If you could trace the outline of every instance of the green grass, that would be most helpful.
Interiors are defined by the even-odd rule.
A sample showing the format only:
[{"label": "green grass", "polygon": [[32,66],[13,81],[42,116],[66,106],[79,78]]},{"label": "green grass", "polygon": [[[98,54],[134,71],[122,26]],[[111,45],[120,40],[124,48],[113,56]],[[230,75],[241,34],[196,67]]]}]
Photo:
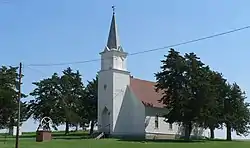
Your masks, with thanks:
[{"label": "green grass", "polygon": [[[250,146],[250,142],[242,141],[233,141],[229,142],[225,141],[198,141],[194,142],[172,141],[128,141],[116,139],[103,139],[99,140],[89,139],[87,135],[86,134],[78,133],[73,133],[68,136],[65,136],[61,133],[57,133],[53,134],[53,140],[49,142],[35,142],[34,133],[24,134],[20,139],[20,148],[118,148],[116,147],[123,148],[167,148],[165,147],[174,148],[249,148]],[[6,137],[6,142],[4,137],[0,135],[0,148],[14,148],[15,144],[15,140],[14,137]]]}]

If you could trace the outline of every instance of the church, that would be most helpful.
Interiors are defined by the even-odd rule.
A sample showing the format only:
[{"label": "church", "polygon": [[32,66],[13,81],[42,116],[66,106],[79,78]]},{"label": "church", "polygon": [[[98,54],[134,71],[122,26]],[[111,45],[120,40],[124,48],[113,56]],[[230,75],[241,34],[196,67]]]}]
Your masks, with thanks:
[{"label": "church", "polygon": [[[128,53],[127,54],[120,44],[114,9],[110,27],[107,44],[102,52],[100,53],[101,57],[101,68],[98,74],[98,124],[97,122],[98,131],[113,136],[147,137],[145,136],[157,137],[164,136],[170,138],[174,138],[183,135],[183,128],[176,123],[172,124],[165,122],[165,118],[163,116],[167,111],[163,104],[158,102],[161,98],[162,94],[155,91],[155,82],[134,78],[128,70],[126,61]],[[204,129],[194,128],[191,135],[206,136],[210,136],[202,130]]]}]

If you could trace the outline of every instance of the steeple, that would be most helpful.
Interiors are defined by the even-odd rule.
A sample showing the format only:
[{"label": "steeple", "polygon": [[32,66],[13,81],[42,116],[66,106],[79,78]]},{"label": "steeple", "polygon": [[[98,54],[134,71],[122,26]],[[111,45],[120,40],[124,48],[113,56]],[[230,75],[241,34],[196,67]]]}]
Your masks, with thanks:
[{"label": "steeple", "polygon": [[107,44],[105,47],[104,51],[103,51],[100,53],[101,57],[101,71],[113,70],[117,70],[125,72],[127,72],[126,63],[126,61],[128,53],[124,52],[120,44],[119,39],[116,22],[115,15],[115,8],[116,7],[112,6],[113,10],[113,12],[109,34]]},{"label": "steeple", "polygon": [[115,13],[115,6],[112,6],[113,12],[111,23],[110,30],[109,29],[109,33],[106,49],[104,49],[109,51],[112,50],[123,51],[121,47],[119,39],[117,26],[116,22]]}]

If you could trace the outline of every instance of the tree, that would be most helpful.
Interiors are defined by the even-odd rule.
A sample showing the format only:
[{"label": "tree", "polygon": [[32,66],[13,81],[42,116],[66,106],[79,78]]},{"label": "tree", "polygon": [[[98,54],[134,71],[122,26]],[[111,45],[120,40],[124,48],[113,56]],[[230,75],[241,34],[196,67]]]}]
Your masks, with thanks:
[{"label": "tree", "polygon": [[70,125],[73,126],[78,124],[80,119],[80,118],[77,113],[78,108],[77,103],[78,105],[78,100],[82,97],[84,90],[84,88],[79,71],[78,71],[75,73],[72,72],[71,68],[69,68],[63,71],[63,73],[64,74],[61,78],[60,89],[61,91],[60,96],[61,94],[62,104],[64,107],[64,111],[66,116],[65,121],[66,125],[66,129],[65,130],[67,134],[69,131],[69,127]]},{"label": "tree", "polygon": [[86,123],[90,123],[91,122],[89,134],[92,134],[93,132],[94,124],[96,123],[97,119],[97,106],[98,88],[98,76],[96,76],[96,78],[91,81],[88,81],[88,83],[85,89],[84,90],[83,94],[79,100],[78,107],[78,112],[80,119],[81,126],[85,126]]},{"label": "tree", "polygon": [[69,134],[69,127],[78,123],[80,119],[77,113],[79,108],[77,108],[79,100],[82,97],[84,89],[83,83],[81,81],[81,76],[78,71],[74,73],[71,68],[67,68],[67,69],[63,71],[63,75],[61,77],[54,73],[51,78],[44,79],[39,82],[32,83],[37,87],[29,94],[35,97],[35,99],[30,101],[31,114],[35,120],[41,120],[43,117],[48,116],[52,119],[54,126],[55,127],[62,124],[66,124],[65,130],[65,134]]},{"label": "tree", "polygon": [[237,135],[242,135],[247,136],[249,133],[250,126],[249,128],[250,119],[249,104],[243,101],[246,99],[245,93],[241,90],[241,88],[235,83],[231,84],[233,85],[228,84],[229,91],[228,95],[229,96],[224,99],[224,106],[223,110],[224,116],[224,122],[226,126],[227,130],[227,140],[232,140],[231,136],[231,132],[234,131],[236,131]]},{"label": "tree", "polygon": [[[16,120],[17,122],[18,100],[17,98],[18,94],[18,74],[17,72],[18,68],[16,67],[9,67],[2,66],[0,69],[0,129],[3,128],[12,128],[12,126],[16,126],[17,124]],[[20,121],[21,123],[25,121],[29,118],[29,114],[27,114],[28,109],[27,107],[27,103],[25,102],[21,102],[21,113]],[[21,97],[26,97],[26,95],[22,93]]]},{"label": "tree", "polygon": [[186,137],[186,139],[188,139],[191,133],[192,129],[192,124],[197,123],[199,119],[201,111],[203,106],[206,102],[206,98],[208,94],[209,96],[210,90],[208,89],[209,87],[209,77],[208,75],[209,71],[209,67],[204,64],[196,54],[192,53],[187,54],[187,52],[184,56],[184,57],[186,61],[186,70],[184,74],[187,80],[187,84],[186,86],[187,92],[186,94],[188,99],[186,100],[187,112],[185,113],[189,120],[187,123],[185,121],[184,124],[186,129],[185,133]]},{"label": "tree", "polygon": [[90,135],[91,134],[93,133],[94,124],[96,123],[97,117],[97,107],[98,91],[98,76],[96,76],[96,78],[91,81],[88,81],[88,85],[87,85],[85,90],[86,94],[86,110],[88,117],[87,115],[87,119],[91,121]]},{"label": "tree", "polygon": [[59,104],[59,100],[60,100],[58,96],[59,96],[58,92],[56,91],[56,87],[58,84],[60,80],[59,76],[55,73],[54,73],[51,78],[47,78],[42,80],[39,82],[33,82],[33,86],[34,85],[37,87],[29,94],[34,97],[36,98],[34,99],[29,102],[30,112],[32,115],[32,116],[34,119],[39,121],[46,116],[51,118],[55,127],[61,124],[61,115],[58,111],[61,109],[61,105]]},{"label": "tree", "polygon": [[157,82],[156,89],[156,91],[162,90],[164,95],[163,96],[159,102],[163,102],[169,110],[169,113],[164,116],[168,119],[167,121],[171,123],[175,122],[176,120],[180,122],[182,121],[182,118],[181,113],[184,112],[184,107],[183,103],[182,103],[185,96],[185,88],[186,80],[184,74],[185,68],[185,60],[178,52],[173,49],[172,48],[169,52],[168,56],[164,55],[166,59],[161,61],[163,63],[161,67],[162,71],[155,74]]},{"label": "tree", "polygon": [[223,106],[223,101],[227,94],[225,91],[227,91],[226,86],[227,88],[226,79],[224,79],[221,73],[216,72],[209,69],[208,68],[206,72],[207,76],[207,84],[209,85],[206,85],[206,95],[204,95],[205,102],[204,102],[200,115],[199,120],[201,127],[210,129],[210,138],[213,139],[214,139],[214,132],[215,128],[222,128],[223,120],[223,114],[222,110]]},{"label": "tree", "polygon": [[157,82],[156,87],[156,91],[160,90],[164,92],[161,101],[166,107],[169,111],[165,115],[167,122],[171,123],[176,122],[180,122],[184,125],[185,129],[185,139],[189,140],[192,129],[192,124],[197,121],[200,114],[201,109],[204,103],[204,99],[203,98],[206,90],[204,86],[203,86],[206,82],[203,77],[205,75],[204,70],[205,66],[194,53],[185,54],[184,58],[178,52],[171,48],[167,56],[163,56],[167,59],[160,61],[162,62],[161,71],[155,74]]}]

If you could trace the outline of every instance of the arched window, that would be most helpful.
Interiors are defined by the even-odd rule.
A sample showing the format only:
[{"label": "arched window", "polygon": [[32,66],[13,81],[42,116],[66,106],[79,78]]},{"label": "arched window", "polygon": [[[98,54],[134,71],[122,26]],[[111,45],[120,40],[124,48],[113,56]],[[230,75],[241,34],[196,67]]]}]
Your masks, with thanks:
[{"label": "arched window", "polygon": [[169,129],[172,130],[173,128],[173,127],[172,123],[169,123]]},{"label": "arched window", "polygon": [[158,117],[159,119],[158,114],[156,114],[155,119],[155,128],[158,129],[159,128],[159,124],[158,119]]}]

